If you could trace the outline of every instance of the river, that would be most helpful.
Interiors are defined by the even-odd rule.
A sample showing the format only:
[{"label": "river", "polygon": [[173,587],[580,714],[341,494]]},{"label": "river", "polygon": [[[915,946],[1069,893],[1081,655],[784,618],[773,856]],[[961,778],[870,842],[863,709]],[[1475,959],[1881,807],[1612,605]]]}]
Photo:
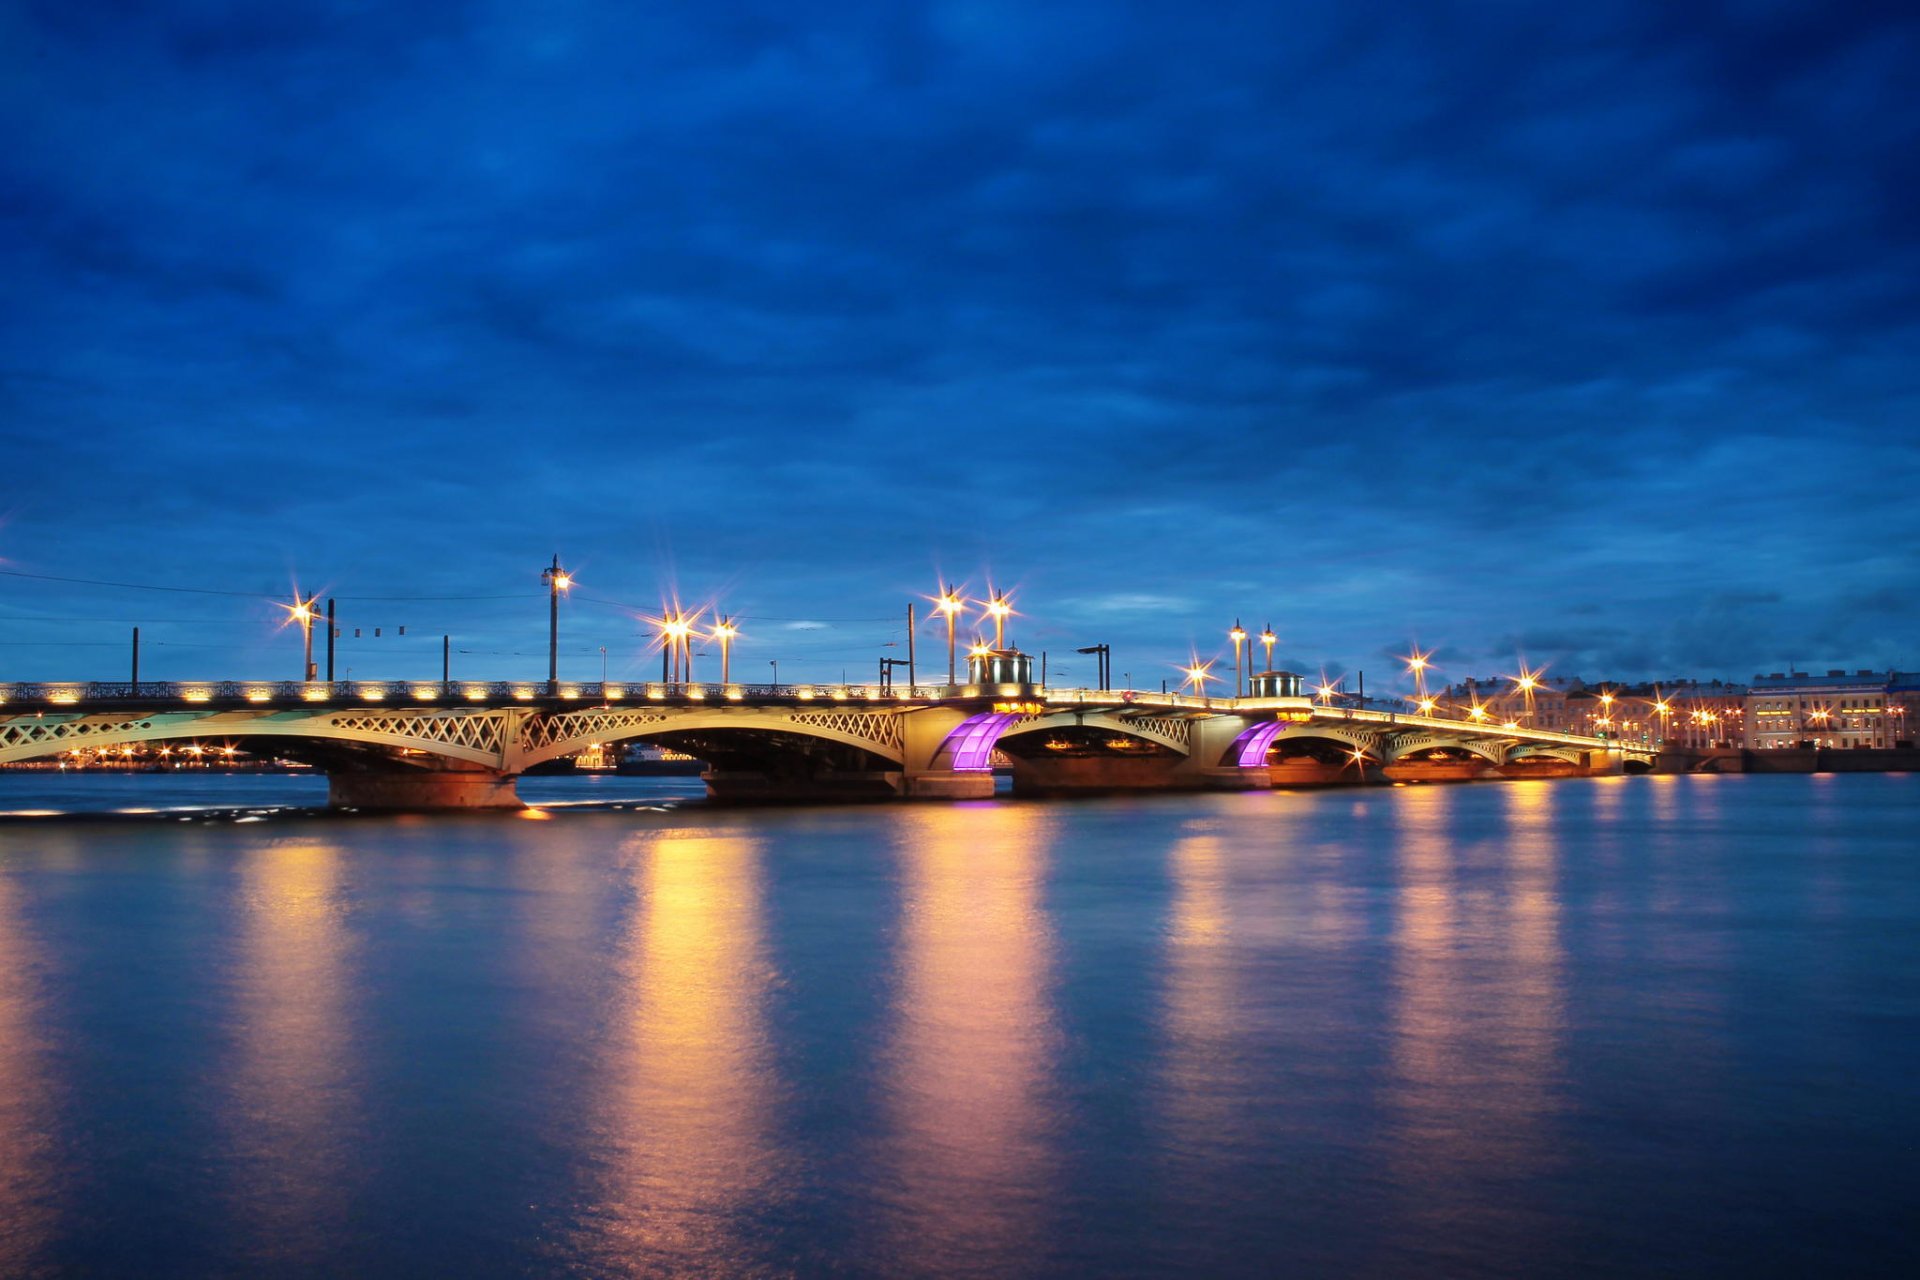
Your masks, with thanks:
[{"label": "river", "polygon": [[321,798],[315,779],[0,776],[0,811],[177,809],[122,817],[0,820],[0,1276],[697,1275],[729,1276],[1914,1274],[1915,1151],[1920,1151],[1920,776],[1654,777],[1026,802],[729,810],[698,803],[693,779],[530,779],[530,816],[369,817],[277,811]]}]

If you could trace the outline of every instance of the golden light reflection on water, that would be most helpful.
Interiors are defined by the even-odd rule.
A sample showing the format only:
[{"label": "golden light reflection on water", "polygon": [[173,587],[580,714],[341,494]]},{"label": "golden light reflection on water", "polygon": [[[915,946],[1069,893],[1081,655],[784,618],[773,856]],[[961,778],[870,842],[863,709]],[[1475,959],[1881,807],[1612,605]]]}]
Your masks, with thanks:
[{"label": "golden light reflection on water", "polygon": [[1556,1161],[1551,1124],[1560,1108],[1564,1026],[1557,857],[1553,825],[1555,782],[1522,780],[1499,788],[1506,822],[1493,838],[1479,845],[1458,844],[1464,793],[1445,787],[1403,793],[1394,961],[1390,1107],[1396,1120],[1390,1159],[1407,1200],[1408,1229],[1440,1239],[1522,1232],[1523,1224],[1505,1220],[1489,1185],[1516,1185],[1547,1172]]},{"label": "golden light reflection on water", "polygon": [[738,1219],[778,1177],[774,1073],[763,1008],[772,979],[763,934],[760,850],[757,841],[729,833],[661,836],[646,843],[635,862],[635,910],[618,964],[622,994],[601,1075],[605,1085],[593,1144],[604,1162],[582,1249],[593,1274],[707,1274],[742,1270],[754,1247],[750,1227]]},{"label": "golden light reflection on water", "polygon": [[45,1066],[46,1043],[39,1025],[40,1006],[35,949],[22,917],[16,886],[0,873],[0,1276],[31,1275],[54,1223],[53,1091]]},{"label": "golden light reflection on water", "polygon": [[233,1184],[228,1188],[251,1256],[293,1260],[322,1256],[346,1219],[362,1126],[352,1010],[356,978],[341,851],[320,839],[280,840],[249,855],[241,865],[241,926],[234,966],[237,1049],[229,1084]]},{"label": "golden light reflection on water", "polygon": [[1226,860],[1220,839],[1212,835],[1186,835],[1176,842],[1170,856],[1173,897],[1168,927],[1163,1022],[1167,1038],[1166,1105],[1175,1150],[1184,1149],[1190,1139],[1206,1140],[1231,1131],[1237,1100],[1244,1095],[1246,1080],[1226,1060],[1238,1027]]},{"label": "golden light reflection on water", "polygon": [[1055,1173],[1054,1104],[1048,1083],[1059,1040],[1051,998],[1053,937],[1042,899],[1052,823],[1039,805],[919,807],[902,814],[898,844],[903,888],[893,1023],[885,1060],[887,1128],[883,1166],[890,1172],[893,1254],[884,1271],[1008,1273],[1030,1257],[1044,1233]]}]

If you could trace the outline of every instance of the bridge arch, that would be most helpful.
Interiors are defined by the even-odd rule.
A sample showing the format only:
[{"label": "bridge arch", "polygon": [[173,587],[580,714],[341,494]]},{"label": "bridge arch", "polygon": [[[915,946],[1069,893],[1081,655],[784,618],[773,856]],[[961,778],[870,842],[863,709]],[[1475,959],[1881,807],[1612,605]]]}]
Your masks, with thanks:
[{"label": "bridge arch", "polygon": [[905,760],[905,735],[900,712],[825,708],[787,711],[743,710],[718,706],[709,708],[588,708],[533,717],[523,723],[506,765],[510,772],[518,772],[545,761],[576,754],[595,744],[699,734],[739,733],[809,739],[853,748],[897,767]]},{"label": "bridge arch", "polygon": [[1115,736],[1149,743],[1180,755],[1189,754],[1191,747],[1191,721],[1184,717],[1125,716],[1102,712],[1062,712],[1048,715],[1020,718],[1010,724],[998,735],[1000,739],[1046,732],[1055,733],[1067,732]]},{"label": "bridge arch", "polygon": [[1396,736],[1385,750],[1385,763],[1392,763],[1416,752],[1439,749],[1464,751],[1496,765],[1503,763],[1506,753],[1501,743],[1485,739],[1458,737],[1429,733],[1411,733]]},{"label": "bridge arch", "polygon": [[497,769],[512,713],[405,711],[384,712],[355,710],[317,713],[162,713],[144,716],[131,713],[20,718],[0,724],[0,763],[55,756],[76,749],[96,749],[160,741],[285,739],[334,742],[391,748]]}]

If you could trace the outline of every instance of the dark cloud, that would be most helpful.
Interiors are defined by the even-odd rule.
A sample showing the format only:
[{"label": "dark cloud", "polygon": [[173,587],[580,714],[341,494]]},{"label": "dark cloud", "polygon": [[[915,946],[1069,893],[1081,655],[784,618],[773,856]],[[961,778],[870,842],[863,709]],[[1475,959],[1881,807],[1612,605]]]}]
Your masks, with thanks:
[{"label": "dark cloud", "polygon": [[[345,593],[430,596],[516,592],[557,547],[617,600],[715,592],[769,617],[890,615],[935,575],[1020,582],[1032,647],[1109,640],[1160,663],[1222,650],[1232,617],[1274,623],[1288,652],[1371,666],[1417,636],[1459,669],[1528,658],[1605,675],[1733,674],[1783,661],[1912,664],[1915,515],[1920,115],[1906,87],[1920,22],[1897,5],[1475,6],[1136,8],[1007,4],[511,8],[452,3],[372,7],[311,4],[18,5],[0,17],[0,101],[13,143],[0,160],[0,404],[8,494],[0,567],[121,581],[283,583],[292,572]],[[474,663],[515,670],[520,605],[419,604],[414,626],[471,635]],[[152,598],[0,579],[8,616],[139,616]],[[280,640],[208,601],[206,663],[275,661]],[[38,673],[46,640],[92,638],[95,625],[1,622],[0,675]],[[581,652],[632,646],[630,619],[581,606]],[[836,640],[864,663],[885,629]]]}]

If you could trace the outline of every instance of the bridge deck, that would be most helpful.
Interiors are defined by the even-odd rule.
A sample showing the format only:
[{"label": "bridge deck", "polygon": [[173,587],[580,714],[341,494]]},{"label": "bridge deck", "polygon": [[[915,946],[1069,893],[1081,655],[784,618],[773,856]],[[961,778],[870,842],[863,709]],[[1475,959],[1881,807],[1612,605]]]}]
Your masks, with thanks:
[{"label": "bridge deck", "polygon": [[359,680],[330,682],[225,681],[0,683],[0,717],[28,714],[281,708],[286,710],[492,708],[512,706],[544,711],[623,705],[786,707],[824,704],[871,710],[1013,702],[1041,713],[1082,709],[1180,711],[1197,714],[1275,715],[1321,725],[1349,724],[1355,727],[1425,729],[1448,735],[1571,746],[1593,750],[1646,749],[1636,744],[1515,725],[1360,707],[1326,706],[1306,698],[1231,698],[1137,690],[1060,689],[1031,686],[894,686],[817,683],[749,684],[630,682],[561,682],[553,693],[539,681],[479,681]]}]

